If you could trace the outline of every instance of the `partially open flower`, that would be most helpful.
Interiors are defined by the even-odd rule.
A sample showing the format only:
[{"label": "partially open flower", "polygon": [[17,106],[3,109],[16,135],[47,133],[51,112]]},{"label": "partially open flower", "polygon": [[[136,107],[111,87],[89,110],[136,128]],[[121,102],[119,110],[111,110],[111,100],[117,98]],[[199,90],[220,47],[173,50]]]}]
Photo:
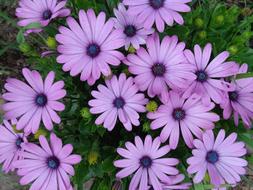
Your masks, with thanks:
[{"label": "partially open flower", "polygon": [[[19,26],[23,26],[23,27],[27,26],[32,23],[40,23],[42,27],[47,26],[51,20],[56,18],[57,17],[65,17],[69,15],[70,14],[70,10],[66,8],[65,7],[67,1],[65,0],[58,2],[55,0],[23,0],[19,1],[19,6],[16,10],[16,15],[20,20],[18,23]],[[35,32],[39,32],[43,29],[36,28],[38,29],[30,29],[26,32],[28,33]]]}]

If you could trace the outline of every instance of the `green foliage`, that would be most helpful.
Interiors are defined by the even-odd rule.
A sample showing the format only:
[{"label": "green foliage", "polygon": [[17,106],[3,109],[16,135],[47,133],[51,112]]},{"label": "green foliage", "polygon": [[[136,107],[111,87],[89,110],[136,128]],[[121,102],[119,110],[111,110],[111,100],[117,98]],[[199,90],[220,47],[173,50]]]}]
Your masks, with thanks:
[{"label": "green foliage", "polygon": [[185,41],[188,47],[192,49],[195,44],[199,44],[202,46],[209,42],[212,43],[214,51],[214,55],[216,55],[220,52],[225,50],[229,51],[231,55],[230,59],[242,63],[246,62],[249,63],[253,62],[252,50],[249,46],[249,40],[253,37],[252,27],[253,19],[253,15],[245,17],[241,16],[242,9],[235,5],[228,7],[224,4],[220,3],[217,3],[217,1],[199,1],[199,4],[195,3],[196,8],[193,8],[193,12],[185,14],[185,25],[181,26],[177,25],[171,28],[167,28],[167,34],[171,35],[175,34],[179,36],[180,40]]},{"label": "green foliage", "polygon": [[[45,28],[45,32],[40,36],[25,38],[24,33],[26,29],[40,28],[39,23],[34,23],[26,27],[19,30],[15,44],[17,43],[21,52],[26,56],[26,61],[32,68],[36,69],[45,76],[48,72],[53,71],[56,73],[56,80],[64,80],[66,89],[68,93],[64,101],[66,107],[65,111],[61,113],[62,122],[60,126],[55,126],[55,131],[57,135],[63,139],[64,143],[70,143],[74,145],[75,153],[80,154],[84,160],[76,167],[76,174],[72,180],[78,187],[81,190],[85,182],[92,179],[94,182],[92,188],[94,190],[109,190],[115,183],[115,176],[116,170],[112,162],[118,158],[115,149],[119,146],[123,146],[125,141],[132,141],[136,135],[143,135],[143,132],[150,133],[149,123],[146,119],[145,115],[141,115],[141,122],[144,126],[136,127],[131,133],[127,133],[119,123],[110,134],[101,126],[95,126],[94,119],[87,110],[88,106],[88,102],[91,98],[91,89],[85,82],[81,82],[78,77],[74,78],[63,72],[60,64],[56,64],[56,56],[47,57],[41,58],[40,54],[45,50],[37,47],[46,47],[50,49],[55,49],[56,43],[53,38],[57,33],[57,27],[65,22],[59,21]],[[231,58],[239,63],[249,63],[251,72],[253,68],[253,50],[250,46],[250,40],[253,36],[252,28],[253,20],[253,15],[249,16],[243,16],[243,8],[236,5],[228,6],[221,1],[207,0],[192,1],[192,12],[184,14],[185,25],[176,25],[172,27],[167,27],[166,31],[160,35],[176,35],[187,44],[187,48],[192,48],[196,44],[203,46],[208,42],[212,43],[215,55],[222,51],[226,50],[230,52]],[[78,10],[83,9],[93,8],[96,12],[105,11],[108,17],[113,15],[113,10],[119,2],[119,0],[69,0],[68,3],[72,10],[72,16],[77,17]],[[237,132],[240,140],[244,141],[247,145],[253,148],[252,135],[252,130],[247,130],[241,125],[236,129],[232,121],[222,121],[217,124],[217,128],[225,128],[228,133]],[[191,150],[186,147],[183,142],[180,142],[178,150],[172,151],[171,156],[179,158],[184,161],[179,167],[182,172],[187,174],[185,161],[191,154]],[[195,190],[213,189],[208,180],[203,183],[193,185]],[[90,151],[95,151],[99,155],[95,164],[90,165],[88,159]],[[122,189],[127,189],[130,180],[125,178],[122,182]],[[4,18],[11,23],[15,23],[5,14],[0,12],[0,17]],[[237,78],[253,77],[252,73],[238,75]],[[5,49],[0,49],[0,56],[10,47],[6,46]],[[124,66],[120,66],[123,68],[113,70],[114,74],[124,69]],[[156,108],[158,105],[151,104],[150,109]],[[186,182],[190,181],[191,176],[186,176]],[[253,159],[251,155],[248,159],[253,164]],[[97,83],[104,83],[103,78]],[[155,131],[151,135],[156,135]]]}]

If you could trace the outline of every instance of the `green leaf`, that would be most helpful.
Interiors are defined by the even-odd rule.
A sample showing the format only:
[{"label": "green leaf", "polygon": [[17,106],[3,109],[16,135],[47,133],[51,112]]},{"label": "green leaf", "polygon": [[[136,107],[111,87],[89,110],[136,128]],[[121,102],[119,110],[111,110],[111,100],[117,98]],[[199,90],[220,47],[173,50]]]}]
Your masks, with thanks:
[{"label": "green leaf", "polygon": [[238,134],[238,139],[244,142],[249,146],[252,148],[253,148],[253,141],[251,135],[249,134],[243,133],[245,134]]},{"label": "green leaf", "polygon": [[88,177],[86,176],[89,176],[89,169],[87,165],[83,162],[77,166],[76,170],[76,174],[74,178],[75,183],[78,184],[83,184]]},{"label": "green leaf", "polygon": [[24,27],[23,30],[32,29],[38,29],[42,27],[40,23],[36,22],[35,22],[33,23],[32,23]]},{"label": "green leaf", "polygon": [[35,22],[33,23],[32,23],[20,29],[20,30],[17,35],[16,39],[17,43],[18,43],[20,44],[25,42],[24,32],[27,30],[32,29],[36,29],[41,28],[41,24],[36,22]]},{"label": "green leaf", "polygon": [[250,78],[253,77],[253,73],[251,72],[247,73],[244,73],[236,75],[236,79]]},{"label": "green leaf", "polygon": [[23,30],[20,30],[17,35],[16,38],[17,43],[20,44],[25,42],[25,38],[23,32]]},{"label": "green leaf", "polygon": [[200,183],[198,184],[194,184],[194,189],[197,190],[211,190],[215,187],[214,186],[210,184],[206,184]]},{"label": "green leaf", "polygon": [[103,180],[99,183],[98,188],[100,190],[108,190],[109,185],[107,181]]},{"label": "green leaf", "polygon": [[249,165],[253,165],[253,155],[247,157],[247,162],[248,160]]},{"label": "green leaf", "polygon": [[105,159],[102,163],[102,168],[104,172],[107,172],[112,173],[115,169],[114,165],[113,164],[113,158],[109,158]]},{"label": "green leaf", "polygon": [[197,190],[205,190],[204,187],[205,186],[201,183],[199,184],[194,184],[194,189]]}]

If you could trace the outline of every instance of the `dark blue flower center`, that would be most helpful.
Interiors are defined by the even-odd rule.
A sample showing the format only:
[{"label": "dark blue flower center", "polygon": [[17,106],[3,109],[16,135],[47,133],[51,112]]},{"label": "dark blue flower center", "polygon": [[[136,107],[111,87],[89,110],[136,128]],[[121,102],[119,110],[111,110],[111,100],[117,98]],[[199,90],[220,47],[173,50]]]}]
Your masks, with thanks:
[{"label": "dark blue flower center", "polygon": [[21,149],[21,144],[23,143],[23,139],[20,137],[18,137],[16,141],[16,145],[18,149]]},{"label": "dark blue flower center", "polygon": [[140,159],[140,163],[143,168],[147,168],[151,167],[152,163],[152,160],[149,156],[145,156]]},{"label": "dark blue flower center", "polygon": [[165,0],[150,0],[150,4],[154,9],[158,9],[162,7],[163,7],[164,3]]},{"label": "dark blue flower center", "polygon": [[129,25],[125,26],[124,32],[128,37],[132,37],[136,35],[136,27],[132,25]]},{"label": "dark blue flower center", "polygon": [[46,10],[44,11],[42,16],[43,20],[47,20],[51,18],[52,14],[51,10],[47,9],[49,10]]},{"label": "dark blue flower center", "polygon": [[122,97],[118,97],[114,99],[116,100],[113,101],[113,105],[118,109],[123,108],[125,104],[125,101]]},{"label": "dark blue flower center", "polygon": [[160,63],[157,63],[153,65],[152,68],[152,72],[154,76],[159,77],[163,76],[166,71],[166,69],[165,65]]},{"label": "dark blue flower center", "polygon": [[48,102],[47,97],[45,94],[38,94],[35,99],[35,101],[36,105],[40,107],[44,107],[47,103]]},{"label": "dark blue flower center", "polygon": [[208,77],[207,73],[205,71],[199,70],[201,71],[198,71],[195,73],[197,77],[197,81],[201,82],[202,83],[207,81]]},{"label": "dark blue flower center", "polygon": [[237,101],[239,96],[238,92],[236,91],[231,92],[227,93],[229,94],[229,99],[232,101]]},{"label": "dark blue flower center", "polygon": [[217,152],[212,150],[212,151],[207,152],[206,159],[206,161],[212,164],[214,164],[219,160],[219,156]]},{"label": "dark blue flower center", "polygon": [[100,48],[97,44],[93,43],[94,44],[90,44],[87,48],[87,52],[88,56],[92,57],[93,58],[97,57],[98,56],[100,52]]},{"label": "dark blue flower center", "polygon": [[47,160],[47,164],[50,169],[57,169],[59,167],[60,163],[59,159],[57,157],[53,156],[49,157]]},{"label": "dark blue flower center", "polygon": [[185,111],[181,108],[177,108],[175,109],[174,109],[172,114],[174,119],[178,121],[183,120],[185,117]]}]

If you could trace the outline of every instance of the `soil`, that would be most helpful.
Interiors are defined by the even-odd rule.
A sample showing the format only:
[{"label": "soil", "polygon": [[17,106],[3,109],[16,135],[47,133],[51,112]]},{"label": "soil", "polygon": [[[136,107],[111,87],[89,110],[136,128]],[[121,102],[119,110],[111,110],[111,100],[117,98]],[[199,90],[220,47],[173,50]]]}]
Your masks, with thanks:
[{"label": "soil", "polygon": [[13,20],[7,21],[0,16],[0,53],[7,45],[11,44],[11,47],[7,49],[6,50],[1,56],[1,52],[0,54],[0,89],[3,89],[3,85],[7,77],[18,76],[22,67],[24,67],[25,63],[24,58],[20,53],[18,50],[18,46],[16,42],[16,36],[18,32],[18,30],[15,26],[16,21],[14,20],[15,16],[15,8],[17,5],[16,0],[0,0],[0,8],[1,14],[4,14],[12,19]]},{"label": "soil", "polygon": [[[0,54],[0,94],[1,96],[1,91],[5,82],[6,78],[11,77],[17,77],[21,69],[25,64],[24,57],[20,53],[17,48],[16,40],[16,36],[18,32],[18,28],[14,27],[14,22],[8,22],[0,17],[0,53],[8,44],[12,44],[13,48],[8,48],[3,55]],[[27,190],[27,187],[21,187],[18,183],[18,178],[13,172],[7,175],[0,172],[0,190]],[[5,14],[12,18],[15,18],[15,14],[16,0],[0,0],[0,13]],[[1,116],[1,109],[0,114]]]}]

